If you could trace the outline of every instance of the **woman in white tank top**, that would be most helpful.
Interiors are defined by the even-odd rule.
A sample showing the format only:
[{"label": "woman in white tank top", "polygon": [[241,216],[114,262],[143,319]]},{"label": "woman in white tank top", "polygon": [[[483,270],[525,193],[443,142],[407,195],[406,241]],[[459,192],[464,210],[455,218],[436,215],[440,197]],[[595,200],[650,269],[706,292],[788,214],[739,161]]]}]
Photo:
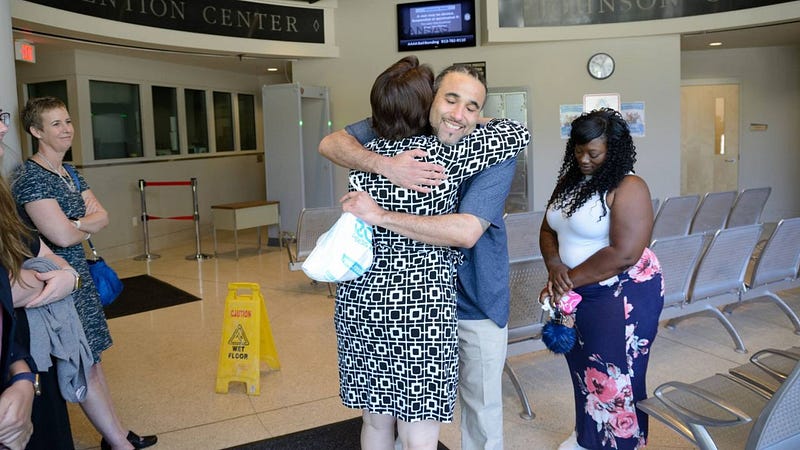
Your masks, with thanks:
[{"label": "woman in white tank top", "polygon": [[633,449],[645,447],[647,435],[647,416],[636,409],[635,404],[646,397],[645,378],[650,349],[654,340],[663,303],[663,283],[660,266],[654,254],[648,249],[653,221],[650,192],[644,180],[633,174],[636,152],[627,124],[618,112],[610,109],[601,109],[584,114],[573,121],[556,187],[548,203],[547,212],[540,231],[540,248],[549,272],[549,279],[539,298],[554,303],[571,289],[583,297],[573,317],[578,340],[572,350],[565,354],[574,388],[576,425],[573,433],[558,449]]}]

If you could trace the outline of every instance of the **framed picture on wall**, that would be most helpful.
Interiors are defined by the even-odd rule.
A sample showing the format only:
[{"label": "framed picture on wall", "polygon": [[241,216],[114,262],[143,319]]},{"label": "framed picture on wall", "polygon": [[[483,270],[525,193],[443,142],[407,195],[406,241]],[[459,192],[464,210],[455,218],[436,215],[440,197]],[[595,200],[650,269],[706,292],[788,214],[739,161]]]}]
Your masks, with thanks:
[{"label": "framed picture on wall", "polygon": [[620,94],[610,93],[606,93],[604,94],[585,94],[583,98],[583,108],[584,112],[589,112],[601,108],[610,108],[619,111],[621,105],[620,98]]},{"label": "framed picture on wall", "polygon": [[641,101],[637,102],[621,103],[621,112],[629,127],[631,135],[634,137],[644,137],[646,128],[645,113],[645,102]]},{"label": "framed picture on wall", "polygon": [[583,111],[583,105],[577,104],[564,104],[559,106],[559,112],[560,134],[561,139],[568,139],[570,135],[572,121],[581,115]]}]

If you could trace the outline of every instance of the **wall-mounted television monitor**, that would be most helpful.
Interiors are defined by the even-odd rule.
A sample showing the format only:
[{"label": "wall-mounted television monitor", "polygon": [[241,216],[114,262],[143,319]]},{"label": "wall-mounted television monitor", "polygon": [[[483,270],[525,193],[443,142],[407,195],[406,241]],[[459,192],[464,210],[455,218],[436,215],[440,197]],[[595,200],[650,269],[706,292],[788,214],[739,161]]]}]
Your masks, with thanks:
[{"label": "wall-mounted television monitor", "polygon": [[475,0],[437,0],[412,3],[405,3],[397,4],[398,44],[398,51],[409,51],[463,47],[472,47],[476,46]]}]

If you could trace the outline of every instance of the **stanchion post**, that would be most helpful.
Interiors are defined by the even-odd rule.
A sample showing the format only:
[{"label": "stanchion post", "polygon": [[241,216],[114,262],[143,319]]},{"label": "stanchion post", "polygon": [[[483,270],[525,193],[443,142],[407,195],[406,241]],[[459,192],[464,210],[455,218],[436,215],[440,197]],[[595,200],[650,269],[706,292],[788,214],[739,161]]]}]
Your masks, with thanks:
[{"label": "stanchion post", "polygon": [[186,260],[200,260],[213,258],[213,255],[205,254],[201,253],[199,221],[199,205],[197,191],[197,178],[191,178],[191,185],[193,200],[193,219],[195,227],[196,247],[196,254],[186,256]]},{"label": "stanchion post", "polygon": [[141,219],[143,230],[144,250],[144,254],[134,257],[134,260],[145,260],[149,261],[160,257],[160,255],[150,253],[149,234],[148,224],[149,220],[147,212],[145,191],[146,183],[144,179],[138,179],[138,186],[140,194],[141,208]]}]

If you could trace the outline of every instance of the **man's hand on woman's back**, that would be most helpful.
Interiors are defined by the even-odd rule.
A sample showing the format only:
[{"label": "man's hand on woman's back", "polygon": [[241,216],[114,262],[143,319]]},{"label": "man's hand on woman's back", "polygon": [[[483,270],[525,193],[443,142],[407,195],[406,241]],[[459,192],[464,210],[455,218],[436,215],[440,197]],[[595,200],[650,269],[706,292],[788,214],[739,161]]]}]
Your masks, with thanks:
[{"label": "man's hand on woman's back", "polygon": [[418,159],[427,156],[427,152],[420,149],[413,149],[388,158],[383,159],[378,173],[386,178],[395,185],[423,193],[429,193],[432,187],[439,186],[447,177],[444,166],[437,164],[421,161]]}]

